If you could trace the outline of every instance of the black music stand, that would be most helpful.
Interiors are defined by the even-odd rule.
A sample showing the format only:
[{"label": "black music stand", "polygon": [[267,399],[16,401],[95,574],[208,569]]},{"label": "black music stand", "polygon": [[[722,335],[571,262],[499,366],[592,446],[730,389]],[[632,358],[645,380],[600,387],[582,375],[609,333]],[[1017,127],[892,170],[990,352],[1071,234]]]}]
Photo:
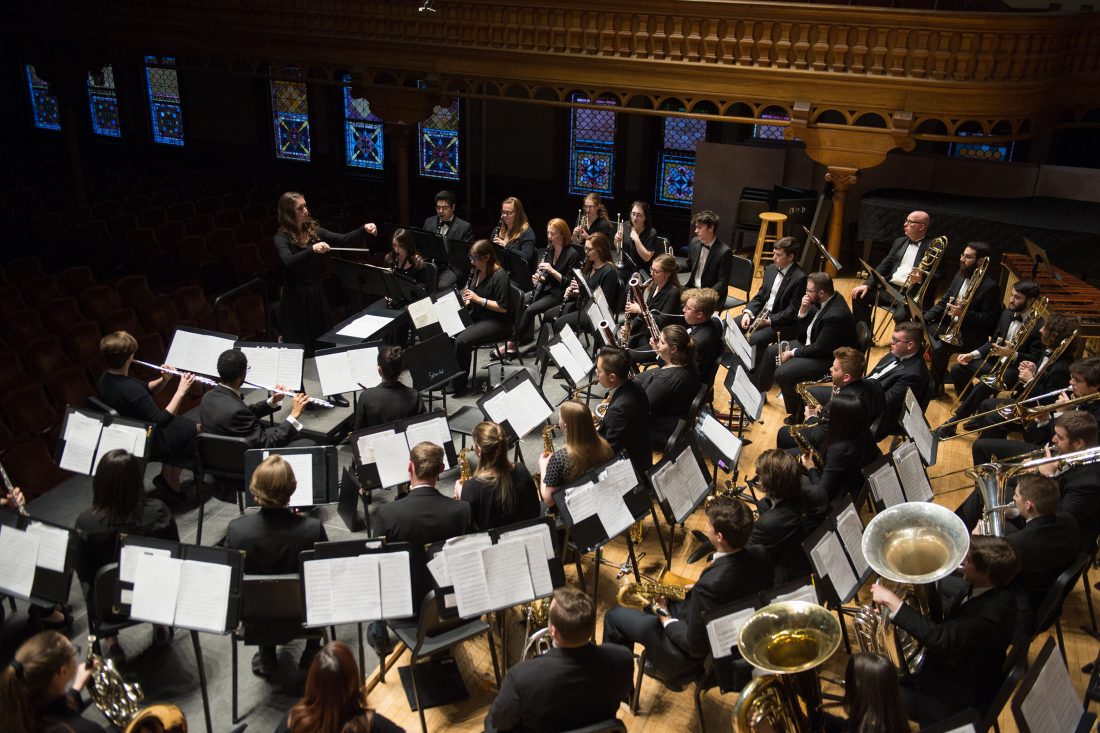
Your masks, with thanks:
[{"label": "black music stand", "polygon": [[[1054,639],[1049,636],[1034,661],[1030,666],[1012,697],[1011,710],[1020,733],[1055,733],[1054,728],[1032,727],[1038,722],[1029,714],[1036,705],[1058,716],[1059,720],[1042,721],[1058,726],[1057,730],[1067,733],[1086,733],[1093,730],[1097,715],[1087,710],[1085,703],[1079,701],[1061,656],[1053,653],[1056,646]],[[1075,720],[1070,719],[1077,710],[1069,707],[1074,703],[1079,706],[1080,716]],[[1048,669],[1048,665],[1059,665],[1062,669],[1052,668]],[[1033,694],[1037,701],[1030,700]]]},{"label": "black music stand", "polygon": [[534,286],[531,279],[530,265],[524,257],[512,251],[494,244],[494,251],[499,262],[506,271],[511,282],[524,292],[532,290]]},{"label": "black music stand", "polygon": [[[150,444],[154,423],[131,419],[67,405],[56,447],[57,464],[63,469],[94,477],[98,462],[95,457],[102,457],[101,450],[109,444],[104,442],[104,432],[113,425],[122,427],[136,437],[134,450],[128,451],[139,459],[143,470],[149,459]],[[83,432],[86,426],[88,430],[95,430],[90,421],[95,420],[98,424],[98,432],[95,437],[90,464],[85,467],[79,453],[67,454],[68,444],[66,437],[70,430],[70,422],[78,420],[83,424],[77,430]],[[89,433],[81,436],[91,442],[92,437]],[[139,439],[138,432],[144,434]],[[111,443],[112,447],[121,447]]]},{"label": "black music stand", "polygon": [[[350,316],[335,326],[327,333],[319,337],[316,341],[337,345],[356,345],[370,341],[377,341],[382,338],[386,331],[394,327],[397,323],[408,320],[407,312],[403,309],[399,311],[389,308],[385,299],[378,299],[362,310]],[[339,333],[351,324],[364,316],[374,316],[388,321],[364,336],[346,335]]]},{"label": "black music stand", "polygon": [[[252,475],[261,462],[271,455],[290,456],[308,456],[311,464],[311,483],[313,490],[311,500],[306,503],[291,503],[290,507],[310,507],[338,502],[339,474],[338,452],[336,446],[301,446],[264,449],[250,449],[245,451],[245,485],[251,485]],[[256,506],[254,498],[249,491],[245,499],[247,506]]]},{"label": "black music stand", "polygon": [[865,485],[870,492],[874,508],[877,513],[897,504],[905,503],[906,499],[902,485],[898,476],[896,467],[890,454],[885,454],[863,468],[862,472],[865,478]]},{"label": "black music stand", "polygon": [[[364,438],[368,439],[376,435],[393,433],[405,438],[404,448],[405,454],[400,460],[406,463],[407,453],[411,448],[405,435],[414,426],[440,419],[446,426],[446,414],[438,410],[432,412],[353,432],[349,436],[348,440],[352,447],[354,456],[359,467],[358,472],[361,487],[366,491],[391,488],[407,481],[407,476],[402,476],[398,481],[384,482],[377,464],[377,457],[363,456],[360,439]],[[447,438],[441,446],[444,450],[448,468],[457,465],[457,453],[447,426]]]},{"label": "black music stand", "polygon": [[[421,393],[428,393],[428,410],[433,409],[434,399],[434,391],[440,389],[464,372],[458,365],[453,338],[441,332],[440,334],[409,347],[405,352],[406,362],[408,366],[414,389]],[[442,398],[444,412],[447,408],[447,396],[443,391]]]},{"label": "black music stand", "polygon": [[817,236],[808,228],[803,225],[803,229],[807,236],[807,241],[811,243],[816,249],[819,256],[815,258],[816,268],[823,271],[826,262],[835,269],[836,274],[839,274],[843,268],[841,264],[828,250]]},{"label": "black music stand", "polygon": [[738,462],[743,444],[741,438],[733,434],[713,416],[707,406],[703,406],[691,428],[695,441],[704,454],[711,459],[713,465],[712,482],[717,485],[719,469],[731,472],[731,479],[735,481]]},{"label": "black music stand", "polygon": [[[50,531],[64,531],[68,535],[64,549],[64,555],[60,570],[44,565],[40,556],[33,569],[33,576],[28,593],[25,588],[0,586],[0,594],[22,599],[39,606],[64,605],[68,600],[77,552],[78,534],[70,528],[48,521],[21,514],[4,506],[0,511],[0,526],[24,532],[33,524],[42,525]],[[5,560],[5,564],[11,562],[10,558]]]},{"label": "black music stand", "polygon": [[[552,417],[553,410],[528,370],[522,369],[507,377],[503,381],[477,400],[476,405],[488,419],[500,423],[504,428],[510,442],[517,442]],[[509,393],[521,388],[529,394],[533,387],[534,392],[541,400],[541,404],[529,404],[526,411],[532,411],[536,416],[542,415],[537,421],[529,420],[519,429],[514,426],[511,414],[492,414],[494,400],[502,390]],[[522,386],[523,381],[530,382],[530,388]]]},{"label": "black music stand", "polygon": [[[698,446],[691,440],[686,440],[682,445],[681,451],[674,455],[667,454],[651,469],[647,473],[648,482],[659,503],[661,510],[670,529],[667,545],[662,539],[661,543],[665,556],[666,564],[670,564],[674,545],[677,524],[683,524],[686,520],[706,499],[715,488],[713,481],[707,481],[708,474],[703,456]],[[697,490],[687,497],[678,497],[675,507],[662,486],[662,478],[670,464],[677,464],[683,460],[697,467],[699,477],[703,479],[702,485],[697,482]]]},{"label": "black music stand", "polygon": [[1030,279],[1034,280],[1041,266],[1045,270],[1050,277],[1056,281],[1060,281],[1064,278],[1054,268],[1049,257],[1044,249],[1025,237],[1024,244],[1028,254],[1033,259],[1033,265],[1030,274]]},{"label": "black music stand", "polygon": [[[752,442],[744,437],[745,426],[759,421],[764,402],[761,394],[751,382],[743,366],[739,364],[735,369],[728,369],[723,384],[730,397],[731,404],[735,402],[741,407],[738,416],[737,436],[744,446]],[[728,416],[727,427],[732,429],[733,415],[731,410]]]},{"label": "black music stand", "polygon": [[[837,517],[845,510],[834,508],[818,528],[803,541],[802,546],[811,563],[816,586],[819,590],[819,596],[825,599],[825,605],[835,611],[841,624],[846,651],[851,654],[851,646],[842,615],[855,612],[845,609],[845,604],[856,597],[860,588],[873,572],[868,567],[861,573],[837,527]],[[828,552],[835,565],[832,570],[820,561],[827,559],[814,551],[821,544],[821,553]],[[862,556],[862,546],[858,552]]]},{"label": "black music stand", "polygon": [[197,361],[192,358],[192,350],[184,345],[177,350],[177,339],[183,334],[181,341],[197,338],[206,339],[209,343],[208,348],[201,350],[205,354],[218,354],[233,348],[239,337],[235,335],[194,327],[178,326],[173,334],[165,358],[165,363],[172,364],[175,368],[196,374],[215,378],[219,376],[217,372],[216,363],[217,355],[213,356],[213,361]]}]

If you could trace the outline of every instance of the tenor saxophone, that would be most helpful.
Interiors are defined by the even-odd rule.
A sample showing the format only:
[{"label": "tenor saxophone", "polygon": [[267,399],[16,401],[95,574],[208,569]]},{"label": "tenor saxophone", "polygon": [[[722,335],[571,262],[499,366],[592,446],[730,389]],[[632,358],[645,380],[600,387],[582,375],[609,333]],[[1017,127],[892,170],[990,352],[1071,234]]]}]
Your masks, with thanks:
[{"label": "tenor saxophone", "polygon": [[619,586],[616,597],[616,601],[619,605],[630,608],[642,609],[654,606],[658,597],[663,596],[673,600],[683,600],[686,596],[686,589],[683,585],[628,581]]}]

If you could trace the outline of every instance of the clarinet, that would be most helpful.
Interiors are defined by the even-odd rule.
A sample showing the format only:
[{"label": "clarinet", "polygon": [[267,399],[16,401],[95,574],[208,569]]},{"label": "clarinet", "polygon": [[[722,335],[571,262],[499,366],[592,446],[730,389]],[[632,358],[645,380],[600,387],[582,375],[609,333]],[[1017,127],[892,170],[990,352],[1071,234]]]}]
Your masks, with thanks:
[{"label": "clarinet", "polygon": [[498,224],[493,231],[491,235],[490,240],[495,242],[498,236],[503,240],[504,228],[504,216],[502,215]]},{"label": "clarinet", "polygon": [[2,464],[0,464],[0,477],[2,477],[5,492],[5,496],[9,497],[11,501],[11,505],[19,514],[28,515],[25,505],[17,502],[15,496],[15,488]]},{"label": "clarinet", "polygon": [[[549,286],[547,274],[543,271],[538,271],[538,280],[533,291],[532,302],[538,299],[544,290],[546,290]],[[547,245],[542,262],[546,264],[551,264],[551,259],[553,248],[553,243]]]}]

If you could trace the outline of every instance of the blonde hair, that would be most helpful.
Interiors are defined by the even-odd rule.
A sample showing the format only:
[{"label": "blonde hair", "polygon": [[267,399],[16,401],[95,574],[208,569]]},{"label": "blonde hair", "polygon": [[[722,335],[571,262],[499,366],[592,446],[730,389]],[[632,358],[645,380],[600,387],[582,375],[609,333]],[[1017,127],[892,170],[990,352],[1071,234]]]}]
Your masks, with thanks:
[{"label": "blonde hair", "polygon": [[480,450],[479,462],[475,477],[496,481],[498,488],[498,498],[501,509],[507,514],[512,512],[516,503],[516,487],[513,486],[511,473],[514,467],[508,456],[508,440],[507,435],[501,426],[495,422],[483,421],[476,426],[472,435],[473,442]]},{"label": "blonde hair", "polygon": [[565,430],[565,447],[569,460],[570,473],[574,477],[610,460],[614,454],[608,442],[596,432],[591,413],[588,407],[579,401],[567,400],[559,407],[559,418]]},{"label": "blonde hair", "polygon": [[253,473],[249,490],[259,506],[267,508],[280,508],[288,506],[290,498],[295,490],[297,482],[291,465],[280,456],[275,454],[262,461]]}]

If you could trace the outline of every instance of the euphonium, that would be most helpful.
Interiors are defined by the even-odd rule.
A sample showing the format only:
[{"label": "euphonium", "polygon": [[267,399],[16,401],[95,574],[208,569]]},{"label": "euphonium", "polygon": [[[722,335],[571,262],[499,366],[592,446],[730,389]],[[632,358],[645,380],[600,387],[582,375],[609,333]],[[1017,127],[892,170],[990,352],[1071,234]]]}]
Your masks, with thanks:
[{"label": "euphonium", "polygon": [[521,657],[521,661],[545,654],[552,648],[552,641],[550,637],[548,625],[549,599],[538,599],[525,605],[525,615],[526,639]]},{"label": "euphonium", "polygon": [[123,730],[142,709],[141,702],[144,698],[144,693],[139,683],[126,683],[113,661],[94,654],[95,636],[89,635],[88,654],[85,663],[91,673],[87,689],[93,703],[116,728]]},{"label": "euphonium", "polygon": [[967,312],[979,287],[983,280],[989,263],[989,257],[983,257],[977,264],[969,279],[966,292],[961,300],[954,300],[953,304],[960,307],[959,313],[951,318],[940,330],[937,337],[942,342],[956,346],[961,345],[961,327]]},{"label": "euphonium", "polygon": [[[957,568],[968,551],[970,535],[961,519],[945,507],[933,503],[913,502],[893,506],[876,515],[865,528],[862,541],[862,549],[868,564],[881,577],[902,585],[896,591],[923,615],[930,613],[937,601],[935,597],[935,582],[947,576]],[[854,623],[858,640],[862,649],[880,654],[890,660],[902,674],[916,674],[924,662],[924,646],[892,623],[889,608],[876,609],[870,605],[860,606]]]},{"label": "euphonium", "polygon": [[621,606],[638,609],[648,608],[654,605],[658,597],[663,596],[673,600],[684,600],[686,593],[685,587],[681,585],[649,582],[641,582],[629,581],[620,585],[615,601]]},{"label": "euphonium", "polygon": [[912,271],[908,276],[903,287],[907,294],[911,294],[915,301],[919,304],[923,303],[926,291],[948,245],[948,238],[941,236],[934,239],[930,242],[923,256],[914,269],[921,272],[923,276],[915,293],[909,293],[910,289],[914,284]]},{"label": "euphonium", "polygon": [[1000,356],[990,372],[980,377],[980,381],[988,387],[996,391],[1005,389],[1004,383],[1005,375],[1008,367],[1012,362],[1012,354],[1018,353],[1038,323],[1047,314],[1048,298],[1044,296],[1037,301],[1024,317],[1022,323],[1007,346],[1010,350],[1010,355]]}]

